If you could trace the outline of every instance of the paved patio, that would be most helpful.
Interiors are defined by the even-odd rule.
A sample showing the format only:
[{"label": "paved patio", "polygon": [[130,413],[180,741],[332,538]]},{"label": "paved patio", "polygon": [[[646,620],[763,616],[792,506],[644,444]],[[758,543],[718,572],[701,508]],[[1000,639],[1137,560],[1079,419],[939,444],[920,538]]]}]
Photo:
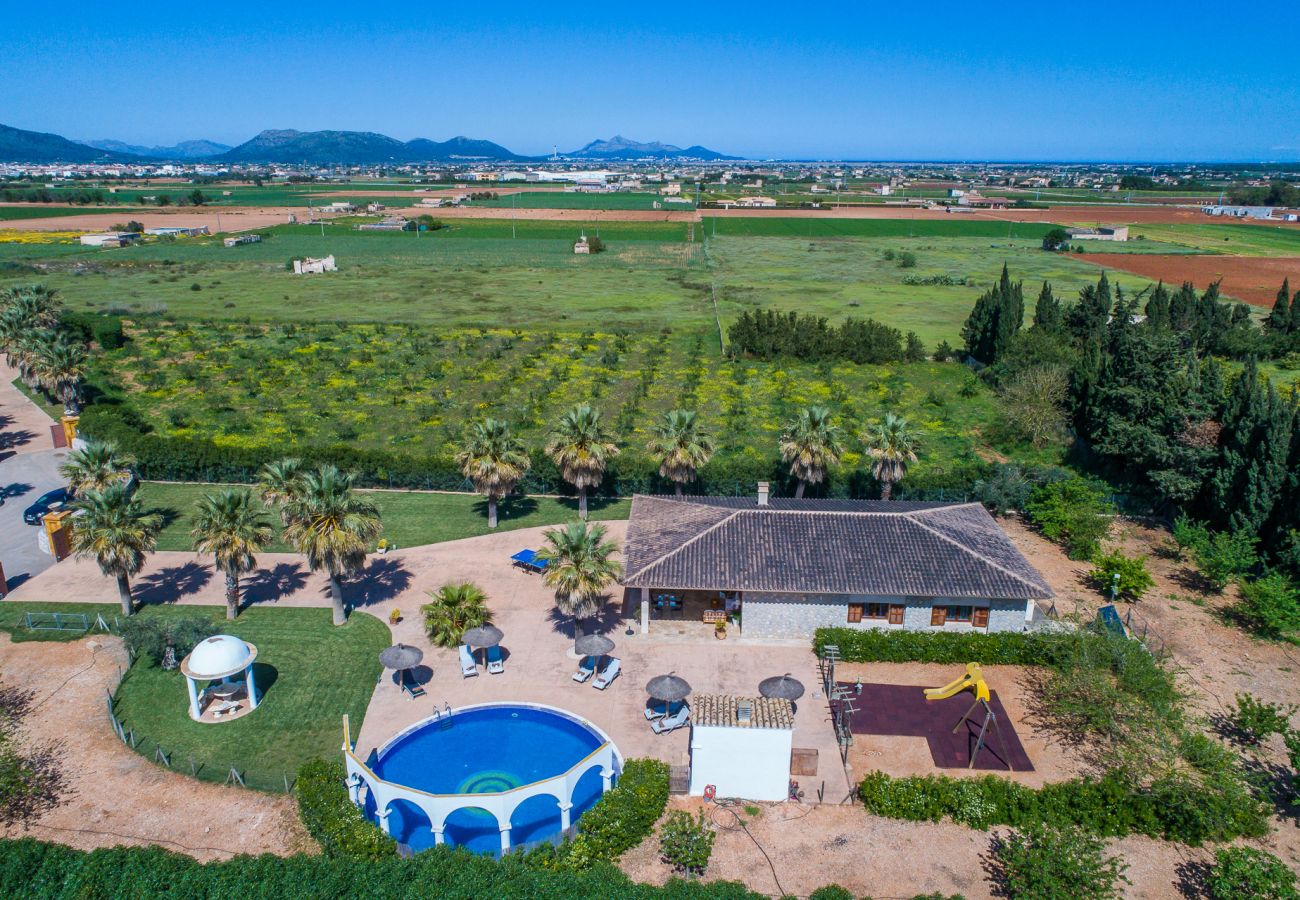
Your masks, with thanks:
[{"label": "paved patio", "polygon": [[[824,781],[824,798],[835,803],[851,790],[839,760],[826,702],[813,696],[819,683],[815,659],[807,642],[755,642],[732,635],[717,641],[708,628],[627,636],[627,629],[638,624],[639,609],[623,608],[621,588],[614,592],[603,616],[588,623],[588,629],[609,635],[617,644],[614,654],[622,659],[622,674],[603,692],[570,679],[578,661],[572,656],[573,622],[555,613],[553,595],[538,576],[514,568],[508,559],[518,548],[542,546],[541,527],[405,549],[371,557],[364,573],[346,586],[346,595],[359,608],[386,621],[394,609],[404,616],[392,629],[394,639],[425,650],[424,667],[417,673],[428,694],[418,701],[406,698],[389,671],[379,682],[361,730],[354,733],[361,756],[437,708],[503,700],[540,702],[560,707],[587,718],[610,735],[625,758],[653,756],[675,765],[687,761],[689,728],[657,737],[644,719],[645,683],[653,676],[675,670],[699,692],[754,694],[761,679],[791,671],[809,690],[798,704],[794,746],[819,750],[818,774],[800,779],[808,799],[815,799]],[[424,634],[418,607],[429,600],[425,593],[451,581],[473,580],[487,593],[495,624],[505,632],[506,673],[462,679],[456,650],[432,647]],[[182,552],[155,553],[135,581],[138,602],[223,605],[223,579],[214,576],[210,560]],[[308,571],[300,555],[267,553],[259,556],[259,570],[247,580],[246,601],[258,605],[329,606],[325,579]],[[92,563],[67,560],[17,588],[4,603],[63,601],[117,603],[115,585]],[[610,522],[609,535],[621,543],[627,523]]]}]

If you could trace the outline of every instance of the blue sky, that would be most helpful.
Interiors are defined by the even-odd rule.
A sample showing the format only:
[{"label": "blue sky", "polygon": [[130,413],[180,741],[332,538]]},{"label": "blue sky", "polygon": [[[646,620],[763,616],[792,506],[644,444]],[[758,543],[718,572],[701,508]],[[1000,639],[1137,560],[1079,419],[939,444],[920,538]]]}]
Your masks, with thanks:
[{"label": "blue sky", "polygon": [[138,2],[119,8],[83,3],[7,5],[0,54],[0,122],[22,128],[152,145],[202,137],[237,144],[264,128],[375,130],[401,139],[482,136],[522,153],[561,152],[614,133],[762,158],[983,159],[1300,160],[1300,76],[1274,38],[1300,27],[1300,4],[1265,1],[1234,8],[1208,3],[1103,5],[1006,3],[707,5],[338,3],[324,0],[309,4],[226,5]]}]

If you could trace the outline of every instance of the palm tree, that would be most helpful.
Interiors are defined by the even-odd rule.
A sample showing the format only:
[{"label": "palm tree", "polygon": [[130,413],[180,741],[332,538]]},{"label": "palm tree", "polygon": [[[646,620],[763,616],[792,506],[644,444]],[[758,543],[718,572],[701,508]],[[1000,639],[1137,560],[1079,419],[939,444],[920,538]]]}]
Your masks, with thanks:
[{"label": "palm tree", "polygon": [[133,615],[134,607],[130,591],[130,578],[140,571],[148,554],[156,548],[156,537],[162,526],[162,518],[158,513],[145,511],[138,498],[129,492],[125,484],[115,483],[100,491],[87,492],[76,504],[79,514],[72,517],[71,548],[78,559],[94,558],[104,575],[116,578],[124,616]]},{"label": "palm tree", "polygon": [[609,460],[618,455],[618,449],[604,428],[599,410],[586,405],[578,405],[564,414],[553,430],[544,450],[560,468],[563,477],[577,489],[579,498],[579,515],[582,520],[587,518],[587,493],[590,488],[600,484]]},{"label": "palm tree", "polygon": [[497,528],[497,501],[511,493],[530,467],[531,461],[522,441],[513,435],[507,422],[491,418],[472,423],[463,445],[455,459],[463,475],[472,481],[476,489],[488,499],[488,528]]},{"label": "palm tree", "polygon": [[652,437],[647,446],[647,451],[661,460],[660,475],[674,482],[676,496],[682,496],[682,485],[696,479],[698,471],[709,461],[715,449],[712,436],[698,424],[697,412],[678,409],[667,412],[654,428]]},{"label": "palm tree", "polygon": [[101,492],[111,485],[128,481],[130,477],[130,467],[136,462],[130,455],[120,452],[114,442],[88,442],[84,448],[70,451],[65,462],[60,467],[59,472],[69,483],[74,492],[79,494],[90,491]]},{"label": "palm tree", "polygon": [[839,438],[839,429],[831,420],[830,411],[822,407],[809,407],[801,410],[782,434],[779,444],[782,460],[790,465],[790,474],[798,480],[795,497],[802,498],[807,485],[819,483],[825,479],[828,469],[838,463],[843,451]]},{"label": "palm tree", "polygon": [[477,585],[469,582],[444,584],[439,590],[427,592],[434,601],[421,607],[427,634],[434,645],[444,647],[455,647],[460,644],[465,630],[491,623],[491,614],[486,604],[487,596]]},{"label": "palm tree", "polygon": [[54,329],[58,323],[60,302],[56,292],[41,285],[27,285],[0,291],[0,345],[4,350],[10,364],[17,367],[17,345],[22,338]]},{"label": "palm tree", "polygon": [[893,485],[905,476],[909,464],[917,461],[915,449],[920,440],[920,434],[911,428],[906,418],[887,412],[882,422],[871,426],[862,439],[873,461],[873,475],[881,483],[881,500],[891,500]]},{"label": "palm tree", "polygon": [[311,570],[327,572],[333,605],[333,621],[335,625],[346,624],[346,614],[340,578],[359,570],[364,562],[368,546],[383,530],[378,507],[369,499],[358,495],[354,490],[354,474],[341,472],[333,466],[322,465],[316,471],[302,473],[299,483],[283,506],[285,523],[284,540],[305,556]]},{"label": "palm tree", "polygon": [[59,399],[63,403],[65,417],[74,417],[80,414],[80,387],[86,371],[86,349],[78,342],[60,333],[49,333],[48,337],[37,345],[33,362],[35,378],[40,386],[50,395]]},{"label": "palm tree", "polygon": [[263,510],[255,506],[251,491],[245,488],[227,488],[218,493],[205,495],[196,503],[192,533],[197,552],[214,554],[216,567],[226,576],[227,619],[236,619],[240,606],[240,577],[256,567],[256,553],[261,552],[270,541],[273,533]]},{"label": "palm tree", "polygon": [[267,507],[280,509],[283,524],[287,524],[286,512],[288,503],[297,495],[302,483],[303,466],[301,460],[294,458],[285,458],[265,465],[258,474],[258,485],[260,498]]},{"label": "palm tree", "polygon": [[614,542],[605,540],[607,532],[605,525],[574,522],[544,532],[545,544],[538,557],[549,562],[543,573],[544,582],[555,591],[556,605],[561,614],[575,618],[575,640],[582,632],[581,621],[599,613],[603,593],[621,573],[621,566],[609,557],[619,549]]}]

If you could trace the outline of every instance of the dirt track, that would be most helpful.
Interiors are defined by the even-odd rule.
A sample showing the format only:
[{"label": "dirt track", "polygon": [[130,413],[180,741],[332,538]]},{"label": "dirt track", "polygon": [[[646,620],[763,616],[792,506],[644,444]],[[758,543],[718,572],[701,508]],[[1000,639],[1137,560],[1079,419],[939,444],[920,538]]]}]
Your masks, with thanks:
[{"label": "dirt track", "polygon": [[[191,207],[171,210],[130,211],[113,213],[93,212],[88,209],[86,214],[14,220],[0,220],[0,228],[24,231],[102,231],[129,220],[138,221],[147,228],[160,227],[196,227],[206,225],[212,233],[243,231],[287,223],[289,214],[297,215],[300,221],[305,221],[307,210],[302,208],[280,207],[231,207],[218,210],[210,208],[196,209]],[[329,218],[318,213],[317,218]]]},{"label": "dirt track", "polygon": [[1248,257],[1207,255],[1120,254],[1081,254],[1070,257],[1095,264],[1109,270],[1118,270],[1162,280],[1167,284],[1176,286],[1185,281],[1192,281],[1198,290],[1204,290],[1213,281],[1221,281],[1221,293],[1254,305],[1271,308],[1284,278],[1289,278],[1293,287],[1300,287],[1300,257]]}]

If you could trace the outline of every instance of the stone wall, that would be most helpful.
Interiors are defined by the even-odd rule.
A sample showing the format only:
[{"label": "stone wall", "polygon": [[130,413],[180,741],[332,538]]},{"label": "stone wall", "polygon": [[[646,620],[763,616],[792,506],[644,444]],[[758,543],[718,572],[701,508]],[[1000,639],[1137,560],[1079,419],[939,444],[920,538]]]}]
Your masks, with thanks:
[{"label": "stone wall", "polygon": [[[835,627],[861,629],[883,628],[904,630],[989,631],[1020,631],[1025,625],[1025,601],[951,601],[912,597],[887,597],[815,594],[782,594],[747,592],[743,595],[741,637],[768,638],[811,638],[816,628]],[[943,626],[931,626],[931,608],[934,604],[987,605],[990,609],[988,629],[975,628],[968,623],[949,623]],[[864,619],[856,624],[848,622],[848,604],[869,602],[905,605],[903,625],[889,625],[885,619]]]}]

